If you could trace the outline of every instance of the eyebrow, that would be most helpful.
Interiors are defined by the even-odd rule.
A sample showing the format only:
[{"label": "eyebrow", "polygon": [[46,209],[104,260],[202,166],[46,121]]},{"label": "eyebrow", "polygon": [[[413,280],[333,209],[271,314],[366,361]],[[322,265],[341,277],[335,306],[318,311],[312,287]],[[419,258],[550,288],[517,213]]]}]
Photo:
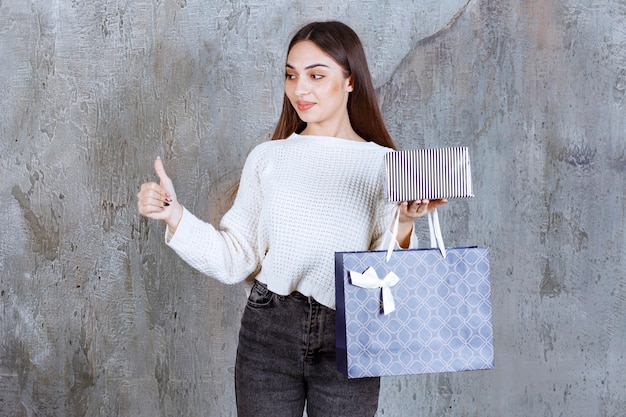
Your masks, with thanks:
[{"label": "eyebrow", "polygon": [[[312,64],[304,68],[306,70],[312,69],[318,67],[322,67],[329,68],[328,65],[318,63],[316,64]],[[294,67],[288,63],[286,65],[287,68],[296,70],[295,69],[295,67]]]}]

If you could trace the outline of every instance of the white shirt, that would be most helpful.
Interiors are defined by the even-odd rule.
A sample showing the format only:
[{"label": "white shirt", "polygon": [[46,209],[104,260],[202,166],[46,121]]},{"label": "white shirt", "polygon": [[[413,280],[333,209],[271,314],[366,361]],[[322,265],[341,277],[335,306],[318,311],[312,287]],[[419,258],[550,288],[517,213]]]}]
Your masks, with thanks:
[{"label": "white shirt", "polygon": [[265,142],[255,147],[246,160],[236,198],[231,209],[223,216],[218,229],[196,217],[185,209],[175,233],[167,243],[189,264],[201,272],[224,283],[238,283],[253,275],[275,293],[287,296],[295,290],[331,308],[335,307],[334,252],[380,249],[389,241],[394,204],[384,200],[384,154],[392,150],[374,143],[353,141],[340,138],[292,134],[288,139]]}]

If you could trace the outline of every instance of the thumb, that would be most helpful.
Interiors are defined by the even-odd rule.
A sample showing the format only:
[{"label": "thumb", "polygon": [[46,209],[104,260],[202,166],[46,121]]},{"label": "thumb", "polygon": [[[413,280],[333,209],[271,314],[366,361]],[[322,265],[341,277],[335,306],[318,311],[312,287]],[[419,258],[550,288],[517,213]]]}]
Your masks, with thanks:
[{"label": "thumb", "polygon": [[160,185],[168,195],[168,197],[174,200],[176,199],[176,195],[172,181],[166,173],[164,168],[163,163],[160,157],[157,157],[154,162],[154,167],[155,171],[158,176],[160,181]]},{"label": "thumb", "polygon": [[156,173],[161,181],[162,182],[166,181],[170,181],[170,180],[166,173],[164,168],[163,163],[160,157],[157,157],[154,162],[154,169]]}]

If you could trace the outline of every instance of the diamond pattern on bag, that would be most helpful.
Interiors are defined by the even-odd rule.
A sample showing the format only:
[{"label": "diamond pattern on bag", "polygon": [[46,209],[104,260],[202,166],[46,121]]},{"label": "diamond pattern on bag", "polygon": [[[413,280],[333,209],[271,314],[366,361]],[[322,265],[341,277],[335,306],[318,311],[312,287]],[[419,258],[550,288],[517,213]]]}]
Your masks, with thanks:
[{"label": "diamond pattern on bag", "polygon": [[[437,250],[426,249],[395,251],[389,262],[385,262],[385,251],[343,253],[344,287],[348,377],[396,375],[487,369],[493,368],[493,333],[491,321],[491,309],[489,271],[489,257],[487,248],[449,248],[445,260]],[[364,271],[372,266],[380,277],[392,271],[400,277],[400,282],[391,288],[396,305],[396,311],[389,315],[383,315],[381,309],[380,290],[361,288],[350,284],[348,271]]]}]

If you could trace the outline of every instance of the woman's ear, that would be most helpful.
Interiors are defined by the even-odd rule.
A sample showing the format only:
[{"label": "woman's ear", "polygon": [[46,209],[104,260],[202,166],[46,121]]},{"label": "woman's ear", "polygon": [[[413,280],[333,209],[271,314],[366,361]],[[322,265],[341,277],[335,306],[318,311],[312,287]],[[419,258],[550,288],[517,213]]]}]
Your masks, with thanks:
[{"label": "woman's ear", "polygon": [[348,92],[352,92],[354,88],[353,87],[353,80],[352,76],[351,76],[347,78],[346,82],[345,91]]}]

